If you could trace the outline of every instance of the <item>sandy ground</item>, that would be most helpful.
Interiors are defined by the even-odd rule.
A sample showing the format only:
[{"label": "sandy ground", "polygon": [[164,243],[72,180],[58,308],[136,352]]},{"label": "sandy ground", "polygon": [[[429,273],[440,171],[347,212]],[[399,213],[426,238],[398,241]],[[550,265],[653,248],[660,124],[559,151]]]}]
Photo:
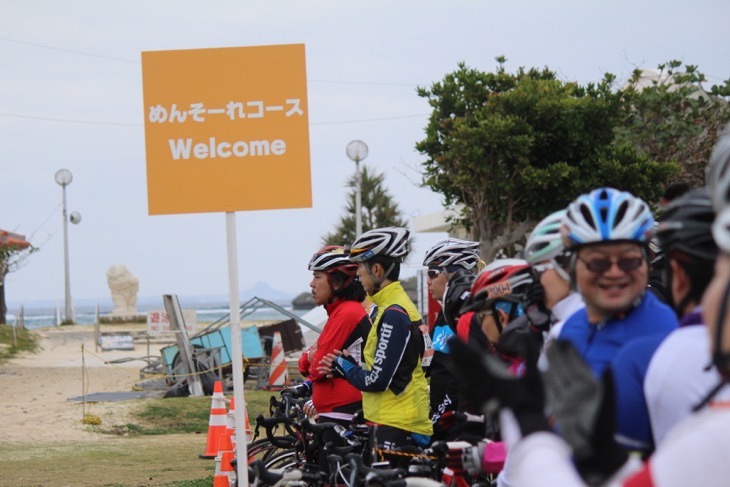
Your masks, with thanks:
[{"label": "sandy ground", "polygon": [[[136,360],[110,365],[108,361],[124,358],[141,359],[148,355],[159,357],[159,349],[166,344],[150,344],[149,352],[147,343],[135,342],[135,350],[95,351],[94,326],[74,325],[50,328],[35,331],[40,337],[41,352],[33,354],[25,354],[0,365],[0,415],[3,419],[3,426],[0,430],[0,441],[7,443],[37,443],[80,440],[103,441],[104,435],[90,433],[82,421],[85,413],[100,416],[104,425],[123,424],[129,408],[129,401],[88,403],[68,399],[101,392],[125,392],[135,390],[135,384],[140,382],[140,371],[147,363],[143,360]],[[123,330],[135,329],[136,325],[124,325]],[[104,331],[113,331],[110,326],[104,325]],[[141,331],[146,325],[138,325]]]}]

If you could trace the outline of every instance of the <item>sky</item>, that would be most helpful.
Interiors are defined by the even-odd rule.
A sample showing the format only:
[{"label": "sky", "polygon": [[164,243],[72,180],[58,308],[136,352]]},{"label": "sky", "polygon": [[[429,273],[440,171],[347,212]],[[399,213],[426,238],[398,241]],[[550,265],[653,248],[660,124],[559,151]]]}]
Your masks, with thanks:
[{"label": "sky", "polygon": [[[72,171],[73,181],[67,188],[67,211],[81,213],[81,223],[69,226],[69,280],[73,299],[96,299],[103,305],[112,303],[105,275],[110,265],[124,264],[139,281],[139,296],[227,295],[229,287],[225,213],[148,215],[141,52],[151,51],[293,44],[305,44],[308,93],[312,208],[236,212],[238,277],[241,292],[260,283],[293,295],[309,290],[308,260],[344,213],[348,181],[356,166],[345,154],[347,143],[358,138],[368,144],[369,154],[362,163],[385,175],[385,184],[407,220],[443,210],[441,196],[420,186],[423,157],[414,147],[424,136],[430,110],[426,100],[417,96],[416,87],[427,87],[457,69],[459,61],[484,72],[495,69],[497,55],[507,56],[507,69],[548,66],[565,81],[596,82],[608,71],[625,80],[635,68],[653,68],[671,58],[698,65],[712,83],[730,77],[729,30],[730,4],[727,0],[590,2],[574,0],[496,2],[489,0],[418,1],[252,0],[247,1],[133,0],[118,1],[0,0],[0,228],[25,235],[39,250],[6,278],[6,295],[10,308],[43,300],[64,301],[62,190],[53,177],[61,167]],[[415,233],[412,255],[402,277],[416,274],[427,249],[448,236],[444,233]]]}]

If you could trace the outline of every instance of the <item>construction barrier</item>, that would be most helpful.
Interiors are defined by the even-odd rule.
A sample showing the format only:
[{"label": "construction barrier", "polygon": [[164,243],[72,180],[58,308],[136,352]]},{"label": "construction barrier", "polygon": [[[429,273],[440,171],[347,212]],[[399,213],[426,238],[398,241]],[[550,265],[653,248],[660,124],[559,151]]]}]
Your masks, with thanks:
[{"label": "construction barrier", "polygon": [[275,391],[280,390],[289,385],[289,378],[282,340],[280,332],[274,332],[273,336],[273,340],[271,360],[271,365],[268,384],[265,389]]}]

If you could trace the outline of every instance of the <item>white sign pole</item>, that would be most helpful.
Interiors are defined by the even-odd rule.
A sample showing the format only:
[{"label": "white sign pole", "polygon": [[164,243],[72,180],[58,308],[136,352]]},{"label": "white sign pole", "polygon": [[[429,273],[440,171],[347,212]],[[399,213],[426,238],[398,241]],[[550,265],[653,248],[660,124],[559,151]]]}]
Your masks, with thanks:
[{"label": "white sign pole", "polygon": [[235,404],[234,418],[235,426],[237,466],[237,477],[239,486],[248,487],[248,468],[246,435],[244,418],[245,404],[240,323],[240,309],[237,254],[236,221],[235,212],[226,212],[226,225],[229,283],[230,321],[232,355],[234,396]]}]

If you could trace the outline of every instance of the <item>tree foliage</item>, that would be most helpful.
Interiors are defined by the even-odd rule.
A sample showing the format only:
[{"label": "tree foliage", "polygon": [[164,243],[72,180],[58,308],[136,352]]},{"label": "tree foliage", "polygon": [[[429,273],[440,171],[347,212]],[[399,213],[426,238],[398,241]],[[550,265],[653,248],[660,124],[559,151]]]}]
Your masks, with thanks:
[{"label": "tree foliage", "polygon": [[513,74],[505,70],[505,57],[498,57],[495,72],[481,72],[460,63],[458,69],[430,87],[417,89],[419,96],[427,98],[432,110],[426,130],[426,138],[416,144],[416,148],[429,158],[423,163],[424,175],[423,185],[444,195],[446,206],[461,205],[463,210],[462,224],[472,231],[472,238],[481,242],[482,258],[489,262],[502,249],[521,240],[534,223],[551,212],[563,208],[580,194],[599,186],[611,186],[626,190],[653,202],[661,193],[661,185],[677,170],[673,164],[656,162],[641,154],[629,143],[615,143],[614,130],[625,117],[625,104],[620,93],[611,90],[615,77],[608,73],[600,83],[583,86],[573,82],[562,82],[550,69],[520,68]]},{"label": "tree foliage", "polygon": [[7,274],[13,272],[19,268],[28,256],[39,249],[32,246],[0,245],[0,324],[6,324],[6,320],[7,308],[5,294],[5,283]]},{"label": "tree foliage", "polygon": [[677,162],[682,169],[673,177],[688,183],[693,187],[704,186],[705,170],[713,145],[724,127],[730,120],[730,79],[705,91],[703,85],[707,80],[695,65],[685,65],[680,61],[674,60],[659,65],[657,71],[635,70],[626,87],[621,94],[628,107],[621,124],[617,129],[617,140],[627,143],[649,159],[661,162]]},{"label": "tree foliage", "polygon": [[[361,169],[361,204],[362,228],[363,232],[376,228],[391,226],[407,226],[398,206],[384,184],[385,177],[383,173],[377,174],[365,164]],[[356,231],[356,176],[354,175],[347,181],[346,185],[350,190],[347,195],[347,199],[344,214],[332,232],[322,237],[322,245],[349,245],[355,241]]]}]

